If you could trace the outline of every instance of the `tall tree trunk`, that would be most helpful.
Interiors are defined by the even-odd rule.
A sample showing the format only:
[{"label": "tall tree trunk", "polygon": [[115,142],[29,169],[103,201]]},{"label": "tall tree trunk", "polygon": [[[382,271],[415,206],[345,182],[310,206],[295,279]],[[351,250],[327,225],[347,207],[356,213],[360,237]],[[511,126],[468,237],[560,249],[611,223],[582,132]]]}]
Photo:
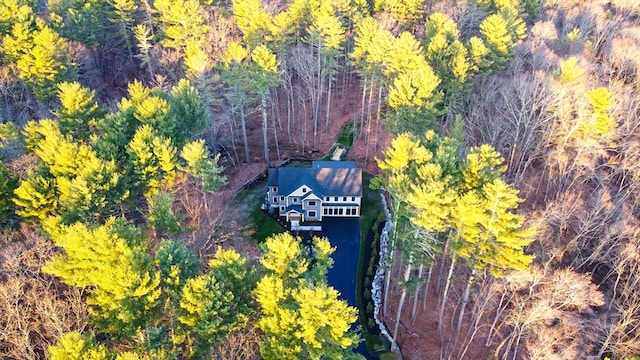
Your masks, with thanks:
[{"label": "tall tree trunk", "polygon": [[445,286],[443,291],[441,303],[439,311],[439,318],[437,326],[437,330],[442,331],[442,326],[444,314],[445,306],[448,299],[448,292],[450,287],[451,279],[454,269],[456,260],[456,256],[452,256],[451,262],[448,274],[446,278]]},{"label": "tall tree trunk", "polygon": [[444,277],[444,273],[445,265],[447,260],[449,244],[450,240],[448,236],[443,248],[442,258],[442,262],[441,262],[436,285],[436,294],[439,295],[441,294],[442,286],[442,281]]},{"label": "tall tree trunk", "polygon": [[[365,107],[366,96],[368,81],[366,77],[364,79],[363,91],[362,92],[361,109],[360,126],[359,133],[362,139],[362,137],[364,133],[364,127]],[[355,123],[354,121],[354,125],[355,127]]]},{"label": "tall tree trunk", "polygon": [[387,270],[385,274],[384,298],[383,305],[383,316],[387,317],[388,301],[388,297],[390,290],[393,265],[394,264],[396,251],[395,246],[398,228],[395,216],[399,213],[400,202],[396,200],[392,200],[392,204],[393,208],[391,214],[391,219],[389,219],[392,223],[392,231],[388,235],[388,249],[390,252],[390,257],[387,264]]},{"label": "tall tree trunk", "polygon": [[489,346],[491,344],[492,336],[498,322],[503,309],[503,304],[507,294],[506,286],[502,293],[500,301],[496,310],[496,314],[492,323],[489,330],[489,334],[487,335],[487,339],[485,343],[485,346]]},{"label": "tall tree trunk", "polygon": [[[305,151],[307,132],[307,120],[304,116],[302,119],[302,142],[302,152],[304,156]],[[306,117],[306,103],[303,99],[302,104],[303,108],[303,112]]]},{"label": "tall tree trunk", "polygon": [[387,270],[385,274],[384,299],[383,304],[383,316],[385,317],[387,316],[388,302],[388,296],[390,292],[391,281],[391,274],[395,256],[395,250],[391,246],[391,239],[389,242],[390,256],[389,261],[387,265],[388,266]]},{"label": "tall tree trunk", "polygon": [[264,156],[268,166],[270,165],[270,161],[268,143],[268,126],[267,111],[266,107],[267,99],[266,94],[262,94],[261,101],[262,119],[263,117],[263,134],[264,152]]},{"label": "tall tree trunk", "polygon": [[291,127],[291,121],[294,116],[295,112],[295,100],[293,90],[293,86],[290,80],[289,82],[289,87],[287,93],[288,102],[287,113],[287,129],[288,139],[290,143],[292,142]]},{"label": "tall tree trunk", "polygon": [[379,124],[381,116],[381,110],[382,98],[383,88],[381,85],[378,90],[378,102],[376,118],[375,127],[374,148],[374,153],[376,153],[378,149]]},{"label": "tall tree trunk", "polygon": [[[367,121],[367,129],[365,145],[365,167],[367,166],[368,160],[369,148],[371,120],[371,114],[372,113],[368,112]],[[370,87],[368,103],[368,108],[372,107],[371,106],[373,93],[374,86],[373,88],[373,82]]]},{"label": "tall tree trunk", "polygon": [[246,125],[246,120],[244,110],[244,106],[240,104],[240,115],[242,132],[245,158],[246,163],[249,164],[250,162],[250,156],[249,151],[247,134]]},{"label": "tall tree trunk", "polygon": [[331,102],[332,90],[332,76],[330,73],[328,81],[328,86],[326,106],[326,118],[325,129],[327,130],[329,129],[330,119]]},{"label": "tall tree trunk", "polygon": [[394,349],[397,337],[397,333],[399,328],[400,320],[401,315],[405,300],[406,299],[407,289],[406,285],[409,280],[412,268],[413,260],[411,254],[408,263],[405,269],[403,279],[404,283],[402,287],[402,291],[398,306],[396,318],[392,340],[391,349]]},{"label": "tall tree trunk", "polygon": [[427,309],[428,294],[429,292],[430,283],[432,275],[433,268],[433,264],[430,265],[428,271],[427,280],[425,284],[425,287],[423,299],[423,311],[426,311]]},{"label": "tall tree trunk", "polygon": [[413,304],[411,318],[412,323],[416,323],[415,322],[417,315],[417,310],[419,299],[421,285],[420,283],[422,280],[424,268],[424,266],[422,263],[419,265],[418,276],[418,286],[416,287],[416,291]]},{"label": "tall tree trunk", "polygon": [[472,270],[463,293],[461,306],[458,318],[457,325],[457,330],[460,331],[462,322],[466,307],[468,303],[469,299],[470,289],[474,281],[475,277],[475,270],[476,269]]},{"label": "tall tree trunk", "polygon": [[236,167],[236,165],[240,163],[240,162],[236,147],[236,140],[235,136],[234,129],[236,125],[235,123],[235,119],[233,115],[230,115],[231,120],[227,123],[229,123],[231,138],[233,151],[235,159],[234,164],[235,162],[234,167]]},{"label": "tall tree trunk", "polygon": [[282,159],[281,158],[279,147],[278,136],[277,134],[278,132],[276,128],[275,119],[276,118],[272,117],[272,124],[274,136],[274,139],[276,147],[277,157],[278,161]]}]

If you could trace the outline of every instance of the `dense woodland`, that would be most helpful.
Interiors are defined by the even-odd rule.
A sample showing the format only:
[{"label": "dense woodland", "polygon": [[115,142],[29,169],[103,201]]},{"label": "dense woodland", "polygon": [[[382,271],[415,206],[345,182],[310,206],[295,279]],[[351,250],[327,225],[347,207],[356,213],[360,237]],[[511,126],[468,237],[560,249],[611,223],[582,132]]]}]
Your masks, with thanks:
[{"label": "dense woodland", "polygon": [[[325,281],[333,250],[326,239],[315,239],[309,248],[287,233],[263,241],[259,260],[226,246],[207,252],[186,245],[188,234],[210,227],[202,209],[183,199],[205,198],[226,184],[226,170],[257,162],[267,166],[294,154],[316,156],[319,142],[337,128],[348,129],[365,151],[353,159],[377,175],[369,186],[384,190],[391,212],[390,254],[387,260],[382,314],[392,335],[391,349],[400,349],[406,359],[442,358],[557,359],[611,358],[628,359],[640,355],[640,241],[640,143],[638,87],[640,83],[640,4],[633,0],[425,0],[224,1],[192,0],[4,0],[0,8],[0,355],[13,359],[161,359],[202,358],[233,359],[360,358],[352,351],[368,329],[351,330],[358,313]],[[425,332],[440,340],[433,343],[412,334]],[[429,324],[415,320],[430,316],[437,320]],[[337,115],[349,117],[347,123],[337,123]],[[415,343],[430,345],[428,354]]]}]

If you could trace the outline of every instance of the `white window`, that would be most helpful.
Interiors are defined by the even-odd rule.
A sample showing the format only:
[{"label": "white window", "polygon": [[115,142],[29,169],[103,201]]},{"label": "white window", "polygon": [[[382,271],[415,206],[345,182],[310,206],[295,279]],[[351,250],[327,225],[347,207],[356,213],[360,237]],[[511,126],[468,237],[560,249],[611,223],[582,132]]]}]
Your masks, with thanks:
[{"label": "white window", "polygon": [[357,198],[353,197],[352,196],[351,201],[355,201],[354,202],[357,200],[355,199]]},{"label": "white window", "polygon": [[309,211],[308,216],[308,217],[313,218],[317,217],[316,216],[316,211]]},{"label": "white window", "polygon": [[337,201],[335,202],[339,201],[339,199],[338,201],[339,197],[334,197],[334,201]]},{"label": "white window", "polygon": [[323,209],[323,214],[326,215],[327,215],[328,211],[328,209],[326,208]]},{"label": "white window", "polygon": [[276,203],[278,202],[278,198],[277,197],[273,197],[273,202]]},{"label": "white window", "polygon": [[304,186],[302,189],[303,194],[304,193],[308,192],[307,191],[307,190]]},{"label": "white window", "polygon": [[285,211],[285,207],[283,206],[281,206],[280,209],[281,212],[284,212]]},{"label": "white window", "polygon": [[347,197],[343,197],[343,201],[346,202],[347,201]]},{"label": "white window", "polygon": [[293,197],[295,198],[293,198],[293,203],[297,203],[298,202],[298,198]]},{"label": "white window", "polygon": [[316,206],[316,201],[309,201],[309,206]]},{"label": "white window", "polygon": [[346,215],[351,215],[351,208],[347,208],[346,211]]},{"label": "white window", "polygon": [[284,196],[280,196],[280,201],[284,201],[285,199],[285,197]]},{"label": "white window", "polygon": [[343,215],[343,208],[339,208],[338,211],[338,215]]}]

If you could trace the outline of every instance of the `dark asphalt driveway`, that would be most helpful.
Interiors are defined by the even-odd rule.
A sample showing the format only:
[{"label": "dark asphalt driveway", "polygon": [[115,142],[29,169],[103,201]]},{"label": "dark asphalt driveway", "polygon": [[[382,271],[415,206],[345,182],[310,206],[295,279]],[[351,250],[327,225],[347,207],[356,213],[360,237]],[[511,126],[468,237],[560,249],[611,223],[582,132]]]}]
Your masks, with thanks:
[{"label": "dark asphalt driveway", "polygon": [[[324,218],[322,225],[322,236],[327,237],[332,245],[336,249],[332,256],[334,263],[333,267],[328,271],[328,283],[341,293],[341,298],[347,301],[350,306],[357,307],[356,298],[356,282],[358,261],[360,245],[360,218]],[[367,356],[366,348],[363,341],[357,349],[357,352]]]}]

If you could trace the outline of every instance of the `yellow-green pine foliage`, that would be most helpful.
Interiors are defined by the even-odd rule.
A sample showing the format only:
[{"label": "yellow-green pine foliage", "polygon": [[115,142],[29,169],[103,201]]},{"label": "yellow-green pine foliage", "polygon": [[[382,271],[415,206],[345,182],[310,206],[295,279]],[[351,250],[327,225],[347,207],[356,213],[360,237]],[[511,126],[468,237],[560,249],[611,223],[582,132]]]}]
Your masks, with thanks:
[{"label": "yellow-green pine foliage", "polygon": [[321,52],[331,54],[335,57],[339,53],[343,46],[343,43],[346,41],[345,30],[339,18],[334,13],[332,9],[324,10],[328,6],[324,6],[315,17],[314,21],[310,28],[310,38],[318,38],[321,43],[320,50]]},{"label": "yellow-green pine foliage", "polygon": [[188,280],[183,288],[178,319],[180,325],[176,333],[176,340],[185,345],[187,358],[201,358],[206,355],[214,344],[232,332],[245,327],[250,315],[255,311],[252,299],[252,292],[256,284],[253,270],[247,266],[246,259],[238,254],[234,249],[224,250],[219,247],[214,257],[209,263],[210,271],[203,275]]},{"label": "yellow-green pine foliage", "polygon": [[181,158],[185,160],[186,164],[185,171],[190,174],[196,176],[202,169],[205,165],[206,160],[209,158],[209,152],[205,145],[205,141],[201,139],[187,143],[183,148],[180,154]]},{"label": "yellow-green pine foliage", "polygon": [[440,80],[429,65],[424,61],[420,67],[407,72],[403,72],[396,77],[389,89],[388,101],[390,106],[394,109],[398,109],[404,107],[427,112],[432,111],[441,99],[442,94],[436,91],[439,84]]},{"label": "yellow-green pine foliage", "polygon": [[41,176],[35,176],[22,181],[18,187],[14,191],[14,196],[13,201],[17,207],[16,214],[25,219],[37,219],[42,220],[57,213],[58,201],[55,189],[55,181],[47,179]]},{"label": "yellow-green pine foliage", "polygon": [[518,192],[501,179],[506,169],[499,153],[488,144],[473,148],[463,159],[460,155],[460,140],[436,135],[432,130],[422,138],[402,133],[394,139],[383,160],[377,161],[385,176],[376,181],[384,185],[396,201],[405,202],[409,209],[397,209],[407,213],[412,223],[427,231],[447,234],[451,240],[450,245],[453,256],[461,257],[471,266],[480,271],[486,269],[496,276],[501,276],[507,269],[526,269],[534,257],[525,254],[523,248],[532,241],[533,232],[524,226],[524,217],[514,214],[521,201],[517,196]]},{"label": "yellow-green pine foliage", "polygon": [[199,0],[156,0],[153,4],[158,14],[160,26],[163,32],[163,43],[165,47],[184,49],[191,40],[197,43],[203,43],[206,39],[206,34],[209,30],[204,18],[201,4]]},{"label": "yellow-green pine foliage", "polygon": [[491,51],[487,47],[482,39],[476,36],[474,36],[469,39],[468,45],[470,59],[473,65],[472,67],[474,71],[481,72],[486,72],[491,68],[493,64],[489,57]]},{"label": "yellow-green pine foliage", "polygon": [[107,360],[111,357],[106,348],[102,345],[96,344],[95,338],[93,335],[81,334],[77,331],[71,331],[62,336],[55,345],[51,345],[47,350],[47,359],[54,360]]},{"label": "yellow-green pine foliage", "polygon": [[170,90],[169,102],[171,109],[171,115],[175,120],[175,131],[170,135],[174,144],[179,147],[196,135],[201,134],[206,127],[208,122],[208,116],[200,94],[188,79],[182,79]]},{"label": "yellow-green pine foliage", "polygon": [[229,43],[226,50],[225,54],[222,59],[225,66],[228,67],[234,64],[241,64],[245,58],[247,58],[248,54],[249,54],[246,48],[239,43],[234,41]]},{"label": "yellow-green pine foliage", "polygon": [[269,35],[271,30],[273,27],[271,14],[270,16],[263,6],[261,0],[233,0],[233,14],[237,27],[239,28],[243,35],[244,42],[252,46],[256,45],[263,42],[264,38]]},{"label": "yellow-green pine foliage", "polygon": [[453,81],[463,85],[466,82],[470,74],[471,64],[468,58],[468,51],[459,38],[460,36],[456,22],[448,18],[444,14],[437,12],[430,16],[425,26],[426,38],[426,55],[429,63],[440,78],[445,82],[444,86],[449,88],[454,86]]},{"label": "yellow-green pine foliage", "polygon": [[206,191],[215,191],[227,182],[226,176],[222,175],[223,168],[218,165],[219,155],[218,153],[214,158],[211,158],[208,149],[206,148],[204,140],[198,140],[185,144],[180,154],[181,158],[186,161],[185,171],[190,174],[201,179],[203,183],[203,189]]},{"label": "yellow-green pine foliage", "polygon": [[419,0],[376,0],[374,3],[374,11],[379,12],[384,12],[391,15],[391,18],[403,28],[407,28],[413,25],[422,18],[424,11],[424,2]]},{"label": "yellow-green pine foliage", "polygon": [[204,48],[202,43],[194,39],[188,39],[185,46],[184,63],[188,78],[196,78],[204,76],[208,70],[210,70],[211,66],[208,55]]},{"label": "yellow-green pine foliage", "polygon": [[488,16],[480,25],[480,32],[484,39],[486,45],[490,52],[487,58],[491,64],[491,71],[498,71],[511,59],[516,42],[524,38],[526,30],[526,25],[514,7],[510,6],[504,6],[499,9],[498,12]]},{"label": "yellow-green pine foliage", "polygon": [[482,146],[472,148],[467,156],[463,172],[464,183],[463,190],[472,190],[482,188],[485,184],[501,177],[507,169],[502,156],[494,148],[487,144],[480,145]]},{"label": "yellow-green pine foliage", "polygon": [[[11,32],[13,27],[18,26],[25,30],[24,25],[28,26],[34,23],[35,19],[35,15],[33,9],[34,4],[33,1],[27,0],[4,0],[0,5],[0,37],[3,37]],[[10,51],[13,46],[7,43],[7,39],[5,37],[3,47],[5,51]]]},{"label": "yellow-green pine foliage", "polygon": [[264,251],[261,262],[267,272],[259,282],[255,291],[256,300],[263,310],[257,323],[266,335],[260,349],[263,359],[292,359],[303,358],[316,359],[327,358],[334,359],[359,358],[352,350],[360,340],[357,334],[349,330],[351,325],[358,318],[356,309],[348,306],[345,301],[338,299],[339,293],[332,288],[326,285],[326,270],[331,264],[329,257],[333,250],[327,239],[315,239],[311,252],[316,258],[314,265],[317,269],[309,268],[312,262],[308,250],[302,246],[301,238],[295,238],[287,232],[268,238],[264,245]]},{"label": "yellow-green pine foliage", "polygon": [[36,15],[33,9],[34,4],[27,0],[8,0],[0,3],[0,59],[5,64],[14,63],[24,54],[29,51],[33,45],[33,35],[36,28]]},{"label": "yellow-green pine foliage", "polygon": [[96,46],[103,42],[106,36],[110,35],[110,29],[106,28],[105,18],[109,15],[107,2],[100,0],[50,0],[47,2],[49,13],[49,22],[60,35],[69,40],[76,41],[88,46]]},{"label": "yellow-green pine foliage", "polygon": [[77,82],[63,82],[58,85],[58,97],[60,101],[60,107],[55,113],[56,117],[60,123],[60,130],[65,134],[69,134],[78,140],[89,140],[89,135],[95,132],[95,124],[106,114],[106,110],[102,109],[97,103],[95,91],[83,87]]},{"label": "yellow-green pine foliage", "polygon": [[184,242],[176,240],[162,240],[155,250],[155,261],[160,270],[163,290],[170,298],[169,306],[177,307],[177,301],[180,297],[186,281],[194,276],[199,268],[200,264],[191,251],[185,246]]},{"label": "yellow-green pine foliage", "polygon": [[[386,179],[381,180],[384,185],[394,198],[407,203],[416,209],[412,221],[430,232],[445,231],[448,227],[448,221],[451,205],[454,201],[456,196],[451,175],[447,174],[435,156],[446,156],[438,149],[429,149],[416,137],[407,133],[400,133],[392,142],[391,147],[386,151],[384,159],[378,160],[378,164],[385,174]],[[436,136],[430,130],[428,137]]]},{"label": "yellow-green pine foliage", "polygon": [[258,65],[264,72],[271,73],[277,73],[280,64],[276,57],[265,45],[260,45],[251,52],[251,57],[254,63]]},{"label": "yellow-green pine foliage", "polygon": [[32,39],[27,49],[23,49],[16,62],[17,67],[19,71],[19,78],[24,81],[37,98],[42,99],[46,99],[55,95],[57,89],[56,86],[59,82],[73,78],[73,69],[68,47],[67,42],[63,39],[49,27],[40,23],[37,30],[32,33]]},{"label": "yellow-green pine foliage", "polygon": [[[422,46],[410,32],[403,32],[396,38],[389,38],[390,41],[385,46],[382,42],[380,47],[373,46],[370,51],[379,51],[379,54],[370,54],[373,60],[384,63],[384,73],[388,78],[392,79],[402,74],[407,74],[425,67],[427,65],[424,54],[424,50]],[[376,37],[381,41],[386,41],[384,34],[389,34],[383,31],[380,37]]]},{"label": "yellow-green pine foliage", "polygon": [[523,248],[530,244],[534,233],[532,229],[524,227],[524,217],[513,213],[522,200],[517,196],[518,191],[498,177],[491,182],[484,184],[481,189],[470,191],[461,196],[452,212],[456,235],[461,242],[456,248],[458,255],[467,260],[468,264],[480,271],[487,269],[493,276],[502,277],[505,271],[514,270],[527,270],[535,256],[523,253]]},{"label": "yellow-green pine foliage", "polygon": [[171,193],[160,191],[155,194],[147,198],[149,209],[146,217],[148,222],[154,229],[157,237],[161,237],[167,234],[173,234],[178,233],[181,229],[180,223],[181,219],[172,209],[174,199],[174,195]]},{"label": "yellow-green pine foliage", "polygon": [[525,19],[530,19],[538,16],[540,8],[540,0],[468,0],[469,3],[477,5],[486,11],[491,12],[496,12],[506,7],[512,8],[518,12],[519,16]]},{"label": "yellow-green pine foliage", "polygon": [[613,106],[613,102],[612,95],[607,88],[601,87],[590,90],[587,95],[591,106],[593,110],[593,114],[586,119],[581,121],[581,125],[578,131],[581,138],[586,139],[593,139],[597,141],[607,142],[615,138],[617,134],[617,123],[614,117],[609,114]]},{"label": "yellow-green pine foliage", "polygon": [[170,106],[168,100],[156,95],[150,95],[133,104],[134,111],[133,114],[134,118],[144,124],[148,125],[153,129],[155,134],[169,138],[175,133],[177,120],[170,114]]},{"label": "yellow-green pine foliage", "polygon": [[[30,121],[25,128],[24,132],[27,149],[31,151],[41,159],[47,171],[55,180],[47,180],[48,185],[55,187],[55,192],[58,197],[58,214],[62,215],[65,223],[71,222],[88,217],[98,220],[114,206],[127,197],[127,192],[120,187],[120,176],[114,161],[106,161],[98,158],[94,150],[87,145],[75,143],[71,138],[61,133],[57,122],[49,119],[39,121]],[[16,204],[20,206],[28,200],[24,196],[29,185],[25,185],[24,191],[17,192]]]},{"label": "yellow-green pine foliage", "polygon": [[154,134],[153,128],[146,124],[139,127],[127,148],[132,175],[136,178],[138,185],[142,187],[145,196],[150,196],[154,194],[162,187],[171,187],[176,176],[177,170],[177,166],[176,151],[169,139]]},{"label": "yellow-green pine foliage", "polygon": [[570,84],[576,81],[584,75],[585,71],[578,63],[578,59],[574,56],[566,60],[561,61],[559,68],[558,80],[563,84]]},{"label": "yellow-green pine foliage", "polygon": [[91,305],[90,313],[94,322],[100,330],[119,336],[129,337],[154,318],[161,293],[160,286],[160,274],[153,269],[152,261],[147,254],[147,244],[141,231],[127,224],[123,220],[109,219],[103,226],[91,227],[80,222],[67,226],[59,224],[55,218],[50,218],[42,224],[56,246],[62,249],[61,253],[50,258],[41,269],[45,272],[59,277],[67,284],[90,289],[87,304]]},{"label": "yellow-green pine foliage", "polygon": [[365,77],[373,76],[377,81],[381,81],[382,73],[384,69],[384,64],[391,52],[391,47],[394,43],[394,37],[392,33],[381,26],[377,20],[371,17],[365,17],[355,25],[354,47],[350,55]]}]

